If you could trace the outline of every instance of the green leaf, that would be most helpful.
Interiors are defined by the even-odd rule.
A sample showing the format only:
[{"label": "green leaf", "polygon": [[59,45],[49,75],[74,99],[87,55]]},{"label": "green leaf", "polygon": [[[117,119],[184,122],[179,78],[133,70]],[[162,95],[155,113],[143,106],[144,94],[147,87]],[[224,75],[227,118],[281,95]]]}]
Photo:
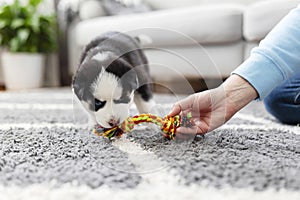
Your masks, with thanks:
[{"label": "green leaf", "polygon": [[20,1],[18,0],[14,0],[13,5],[12,3],[13,7],[20,7]]},{"label": "green leaf", "polygon": [[36,6],[40,4],[42,0],[29,0],[29,5]]},{"label": "green leaf", "polygon": [[38,52],[38,48],[35,46],[31,46],[29,50],[29,52],[36,53],[34,52]]},{"label": "green leaf", "polygon": [[13,38],[10,42],[9,47],[10,45],[10,51],[15,52],[17,52],[19,47],[19,43],[18,38]]},{"label": "green leaf", "polygon": [[29,36],[30,32],[28,29],[20,29],[17,34],[20,42],[23,43],[25,43],[27,40]]},{"label": "green leaf", "polygon": [[0,20],[0,29],[3,29],[7,24],[5,20],[1,19]]},{"label": "green leaf", "polygon": [[15,17],[19,15],[20,11],[21,4],[20,6],[19,0],[15,0],[13,4],[10,6],[8,4],[8,7],[10,10],[11,15]]},{"label": "green leaf", "polygon": [[10,7],[7,5],[3,7],[2,8],[0,11],[0,18],[4,19],[7,18],[5,19],[10,18],[11,18],[12,15]]},{"label": "green leaf", "polygon": [[14,29],[16,29],[24,25],[24,21],[25,23],[24,19],[16,18],[15,20],[14,18],[11,24],[11,27]]},{"label": "green leaf", "polygon": [[39,18],[36,14],[32,16],[30,23],[34,32],[39,32],[40,28]]}]

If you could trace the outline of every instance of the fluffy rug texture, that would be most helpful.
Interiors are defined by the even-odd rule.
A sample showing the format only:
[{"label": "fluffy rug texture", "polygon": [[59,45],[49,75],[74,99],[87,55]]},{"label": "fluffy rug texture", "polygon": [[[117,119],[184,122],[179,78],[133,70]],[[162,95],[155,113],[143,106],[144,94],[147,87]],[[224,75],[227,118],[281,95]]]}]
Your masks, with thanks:
[{"label": "fluffy rug texture", "polygon": [[[136,127],[132,133],[127,134],[119,140],[110,141],[93,135],[86,126],[87,117],[78,104],[72,101],[73,96],[70,89],[51,89],[14,93],[0,93],[0,199],[102,199],[106,198],[115,199],[200,199],[300,199],[300,127],[283,125],[278,122],[266,112],[261,102],[253,102],[237,114],[225,125],[203,137],[199,136],[183,140],[170,141],[162,137],[161,132],[153,125],[144,125]],[[172,105],[179,98],[169,95],[155,95],[160,116],[166,114]],[[133,105],[131,115],[138,113]]]}]

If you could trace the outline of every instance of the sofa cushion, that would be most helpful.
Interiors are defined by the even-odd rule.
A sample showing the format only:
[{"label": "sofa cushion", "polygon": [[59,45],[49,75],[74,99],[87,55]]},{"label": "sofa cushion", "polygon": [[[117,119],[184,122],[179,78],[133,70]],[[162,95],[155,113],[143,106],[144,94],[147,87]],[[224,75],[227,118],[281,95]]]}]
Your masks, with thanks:
[{"label": "sofa cushion", "polygon": [[202,5],[213,4],[233,4],[248,5],[255,2],[260,1],[265,1],[263,0],[143,0],[146,2],[153,8],[157,10],[162,9],[168,9],[173,8],[186,7]]},{"label": "sofa cushion", "polygon": [[89,0],[87,1],[82,1],[80,4],[78,12],[79,12],[79,16],[81,20],[86,20],[92,18],[103,16],[104,16],[107,14],[103,8],[101,2],[97,0]]},{"label": "sofa cushion", "polygon": [[300,0],[269,0],[267,1],[260,2],[252,5],[247,8],[244,13],[243,29],[244,37],[247,41],[259,41],[264,38],[279,21],[292,9],[296,7],[300,2]]},{"label": "sofa cushion", "polygon": [[[186,35],[192,38],[197,42],[204,44],[217,43],[223,43],[237,41],[242,38],[242,19],[243,7],[232,5],[219,5],[217,6],[202,6],[178,9],[163,10],[144,13],[140,13],[123,16],[107,16],[83,21],[79,23],[76,29],[76,37],[78,45],[83,45],[89,42],[93,38],[104,32],[113,30],[117,31],[126,32],[131,35],[145,34],[150,36],[152,38],[154,46],[191,45],[191,40],[184,40],[185,37],[180,37],[180,35]],[[161,31],[153,31],[153,29],[158,29]],[[171,31],[177,34],[170,34]],[[163,30],[167,30],[165,34]]]},{"label": "sofa cushion", "polygon": [[152,10],[150,6],[143,2],[128,2],[126,5],[126,2],[121,2],[117,0],[103,0],[101,1],[103,7],[106,11],[108,15],[119,15],[135,13],[147,12]]},{"label": "sofa cushion", "polygon": [[243,59],[243,41],[235,42],[235,43],[219,45],[214,45],[192,46],[183,48],[179,47],[170,47],[159,49],[145,49],[146,55],[149,61],[150,71],[151,76],[153,77],[155,81],[164,81],[166,82],[178,79],[182,77],[191,78],[199,78],[203,77],[208,78],[217,78],[228,77],[235,68],[242,63]]}]

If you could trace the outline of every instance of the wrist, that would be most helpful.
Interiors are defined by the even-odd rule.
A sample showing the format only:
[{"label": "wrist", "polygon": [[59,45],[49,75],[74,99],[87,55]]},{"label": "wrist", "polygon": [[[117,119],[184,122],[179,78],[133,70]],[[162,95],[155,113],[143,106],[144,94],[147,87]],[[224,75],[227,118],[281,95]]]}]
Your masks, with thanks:
[{"label": "wrist", "polygon": [[239,111],[239,110],[258,97],[258,94],[254,87],[247,81],[239,75],[233,74],[222,84],[222,88],[225,92],[226,106],[229,110],[230,108],[229,112],[234,114],[235,113]]}]

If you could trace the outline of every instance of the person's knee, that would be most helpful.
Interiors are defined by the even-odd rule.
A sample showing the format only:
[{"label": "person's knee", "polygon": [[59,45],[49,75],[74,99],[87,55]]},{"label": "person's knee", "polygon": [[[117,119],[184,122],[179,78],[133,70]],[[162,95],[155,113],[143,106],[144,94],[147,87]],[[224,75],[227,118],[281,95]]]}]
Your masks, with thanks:
[{"label": "person's knee", "polygon": [[294,101],[296,105],[297,104],[300,105],[300,91],[296,96]]},{"label": "person's knee", "polygon": [[277,114],[279,117],[283,115],[279,114],[281,113],[281,110],[279,104],[280,106],[280,100],[275,96],[271,94],[264,99],[264,104],[267,111],[271,114],[277,118]]},{"label": "person's knee", "polygon": [[278,119],[280,122],[288,124],[295,124],[300,123],[300,97],[296,96],[295,98],[291,98],[287,99],[286,98],[282,98],[282,95],[273,91],[269,96],[265,98],[264,103],[266,108],[268,112]]}]

